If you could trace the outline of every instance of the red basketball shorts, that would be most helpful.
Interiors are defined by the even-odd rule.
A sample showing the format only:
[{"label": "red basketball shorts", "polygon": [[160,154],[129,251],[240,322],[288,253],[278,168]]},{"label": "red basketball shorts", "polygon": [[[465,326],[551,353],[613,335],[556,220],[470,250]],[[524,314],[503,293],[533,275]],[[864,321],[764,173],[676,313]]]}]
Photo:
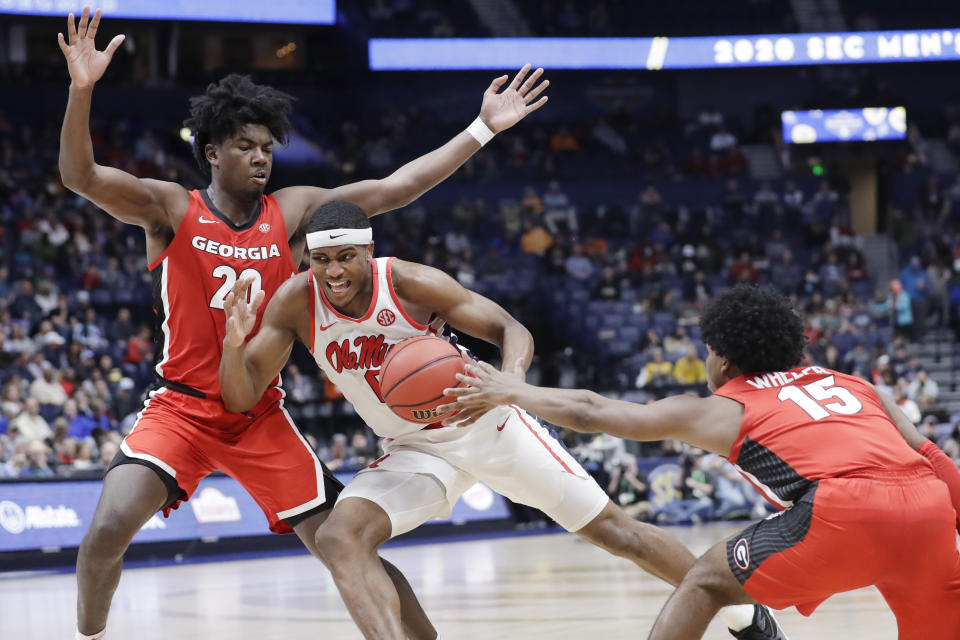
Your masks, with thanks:
[{"label": "red basketball shorts", "polygon": [[269,389],[255,408],[244,414],[228,412],[219,400],[201,399],[162,387],[151,393],[134,426],[121,445],[124,461],[143,463],[157,470],[166,483],[165,474],[174,480],[181,500],[189,499],[201,479],[218,469],[237,480],[262,508],[269,522],[270,529],[276,533],[289,533],[293,531],[285,520],[297,521],[302,514],[333,507],[342,486],[323,465],[295,426],[283,406],[280,391]]},{"label": "red basketball shorts", "polygon": [[924,640],[960,638],[960,558],[958,554],[954,513],[947,487],[925,466],[909,470],[871,472],[853,477],[820,480],[796,505],[777,515],[753,525],[727,542],[728,565],[747,592],[761,603],[780,609],[793,606],[807,616],[830,595],[876,584],[896,616],[901,640]]}]

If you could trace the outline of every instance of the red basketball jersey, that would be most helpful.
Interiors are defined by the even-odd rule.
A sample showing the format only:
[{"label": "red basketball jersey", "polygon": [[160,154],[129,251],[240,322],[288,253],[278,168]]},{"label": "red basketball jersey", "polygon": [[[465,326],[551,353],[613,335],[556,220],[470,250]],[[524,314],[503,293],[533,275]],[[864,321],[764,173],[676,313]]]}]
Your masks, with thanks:
[{"label": "red basketball jersey", "polygon": [[250,338],[256,334],[267,303],[283,282],[296,272],[281,210],[274,196],[262,196],[257,213],[244,226],[237,226],[217,210],[204,191],[190,191],[190,202],[187,213],[166,250],[150,264],[156,325],[155,336],[155,371],[160,378],[214,398],[220,397],[218,374],[225,327],[224,300],[238,279],[253,278],[252,293],[262,289],[266,295]]},{"label": "red basketball jersey", "polygon": [[744,408],[742,427],[728,458],[772,503],[782,508],[791,507],[818,479],[854,476],[861,472],[892,471],[918,465],[929,465],[923,457],[910,448],[884,410],[875,390],[862,379],[816,366],[786,371],[740,376],[726,383],[715,394],[738,401]]}]

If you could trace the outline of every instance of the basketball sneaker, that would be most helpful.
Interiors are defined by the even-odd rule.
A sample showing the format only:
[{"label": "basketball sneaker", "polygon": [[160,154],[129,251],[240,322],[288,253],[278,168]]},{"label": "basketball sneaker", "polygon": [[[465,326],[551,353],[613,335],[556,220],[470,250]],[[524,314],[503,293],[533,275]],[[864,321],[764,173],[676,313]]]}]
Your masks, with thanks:
[{"label": "basketball sneaker", "polygon": [[732,636],[740,640],[789,640],[777,623],[773,615],[767,607],[760,605],[754,605],[754,616],[751,625],[739,631],[729,630]]}]

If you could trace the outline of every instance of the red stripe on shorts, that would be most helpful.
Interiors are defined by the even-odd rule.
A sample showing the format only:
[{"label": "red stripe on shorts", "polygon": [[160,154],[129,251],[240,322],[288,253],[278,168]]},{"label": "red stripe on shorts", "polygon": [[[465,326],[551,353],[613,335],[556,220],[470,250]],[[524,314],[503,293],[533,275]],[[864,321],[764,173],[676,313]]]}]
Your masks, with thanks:
[{"label": "red stripe on shorts", "polygon": [[544,446],[563,468],[566,472],[576,476],[568,466],[549,446],[539,435],[529,423],[524,419],[523,415],[517,407],[510,405],[510,408],[516,412],[518,416],[535,438]]}]

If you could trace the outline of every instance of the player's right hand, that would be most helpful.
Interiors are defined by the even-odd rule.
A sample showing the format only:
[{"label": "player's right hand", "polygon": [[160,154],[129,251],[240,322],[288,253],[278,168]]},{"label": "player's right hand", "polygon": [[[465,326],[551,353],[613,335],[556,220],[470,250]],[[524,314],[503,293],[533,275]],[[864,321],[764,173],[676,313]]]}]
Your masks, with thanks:
[{"label": "player's right hand", "polygon": [[66,42],[63,33],[58,33],[58,43],[67,61],[69,74],[73,85],[78,88],[89,88],[102,77],[116,50],[125,39],[124,35],[116,35],[103,51],[96,50],[94,41],[102,13],[98,8],[90,21],[90,7],[85,6],[79,21],[79,26],[75,25],[73,12],[68,15],[68,38]]},{"label": "player's right hand", "polygon": [[253,329],[257,318],[257,312],[265,297],[264,291],[259,290],[251,297],[249,293],[254,280],[250,278],[244,278],[237,281],[231,291],[226,297],[224,303],[224,310],[226,318],[226,330],[224,341],[224,348],[238,348],[242,346],[246,338]]}]

